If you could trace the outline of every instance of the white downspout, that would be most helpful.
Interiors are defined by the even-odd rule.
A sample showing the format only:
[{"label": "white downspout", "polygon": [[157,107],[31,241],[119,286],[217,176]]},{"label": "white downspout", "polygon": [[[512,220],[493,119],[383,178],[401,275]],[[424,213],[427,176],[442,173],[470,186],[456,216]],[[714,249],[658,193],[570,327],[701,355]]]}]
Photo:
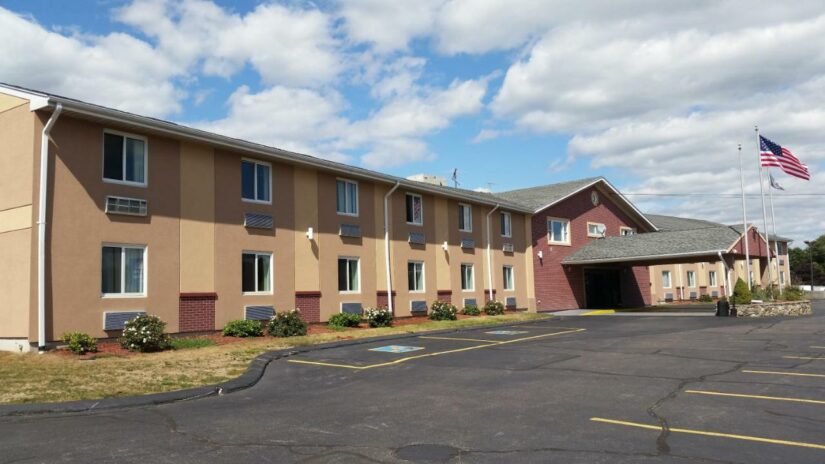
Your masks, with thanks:
[{"label": "white downspout", "polygon": [[493,213],[501,207],[497,204],[494,208],[489,211],[486,216],[487,242],[487,264],[488,284],[488,288],[489,300],[494,301],[493,294],[492,266],[491,245],[492,240],[490,218]]},{"label": "white downspout", "polygon": [[718,256],[724,267],[725,272],[726,286],[726,293],[728,297],[732,296],[732,292],[730,276],[730,269],[723,257],[721,251],[717,252]]},{"label": "white downspout", "polygon": [[385,252],[385,261],[387,285],[387,294],[388,308],[391,314],[394,314],[392,292],[391,271],[390,248],[390,239],[389,234],[390,230],[389,223],[389,199],[392,194],[400,186],[400,182],[398,182],[385,194],[383,203],[384,213],[384,230]]},{"label": "white downspout", "polygon": [[47,205],[48,175],[48,167],[49,157],[48,152],[51,130],[57,121],[63,108],[62,104],[58,103],[53,113],[42,130],[41,142],[39,188],[38,221],[38,273],[37,277],[38,327],[38,351],[42,353],[46,350],[45,295],[45,257]]}]

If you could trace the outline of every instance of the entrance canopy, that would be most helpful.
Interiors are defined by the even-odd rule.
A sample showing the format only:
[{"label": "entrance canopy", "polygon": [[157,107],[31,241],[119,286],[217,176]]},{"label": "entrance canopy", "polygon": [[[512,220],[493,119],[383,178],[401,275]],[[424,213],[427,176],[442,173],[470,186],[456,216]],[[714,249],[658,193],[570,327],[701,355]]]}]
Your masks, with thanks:
[{"label": "entrance canopy", "polygon": [[[627,236],[612,236],[593,240],[563,260],[562,265],[581,265],[615,263],[626,263],[640,266],[672,263],[704,261],[713,262],[719,260],[719,255],[744,255],[742,243],[744,238],[740,228],[721,225],[688,230],[677,230],[638,234]],[[752,226],[748,235],[751,258],[767,257],[768,251],[764,240],[752,239],[758,236]]]}]

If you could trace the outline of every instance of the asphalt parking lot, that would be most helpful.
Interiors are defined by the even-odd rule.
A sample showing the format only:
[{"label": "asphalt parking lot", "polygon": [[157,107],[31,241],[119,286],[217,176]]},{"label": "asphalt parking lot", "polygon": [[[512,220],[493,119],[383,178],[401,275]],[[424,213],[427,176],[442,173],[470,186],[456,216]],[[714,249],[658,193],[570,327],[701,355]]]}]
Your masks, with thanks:
[{"label": "asphalt parking lot", "polygon": [[227,395],[165,405],[75,414],[0,417],[0,461],[5,462],[381,462],[498,462],[623,463],[656,462],[825,463],[825,304],[818,302],[815,316],[798,318],[742,319],[699,317],[565,317],[506,327],[477,329],[308,352],[272,363],[259,383],[250,389]]}]

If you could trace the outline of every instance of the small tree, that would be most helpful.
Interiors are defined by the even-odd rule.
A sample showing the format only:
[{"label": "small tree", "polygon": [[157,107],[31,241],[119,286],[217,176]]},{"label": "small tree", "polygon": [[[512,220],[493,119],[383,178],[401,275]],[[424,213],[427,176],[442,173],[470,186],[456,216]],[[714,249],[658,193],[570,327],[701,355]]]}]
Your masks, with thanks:
[{"label": "small tree", "polygon": [[732,302],[735,304],[749,304],[752,300],[752,296],[751,292],[746,283],[742,278],[738,278],[733,291]]}]

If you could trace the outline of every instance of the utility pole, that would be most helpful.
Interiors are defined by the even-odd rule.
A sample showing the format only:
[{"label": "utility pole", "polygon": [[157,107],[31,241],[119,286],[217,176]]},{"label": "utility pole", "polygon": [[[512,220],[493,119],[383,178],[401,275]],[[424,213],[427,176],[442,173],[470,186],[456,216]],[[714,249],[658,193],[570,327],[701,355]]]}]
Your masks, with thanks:
[{"label": "utility pole", "polygon": [[814,277],[813,254],[813,248],[814,241],[813,240],[809,241],[803,241],[808,246],[810,258],[810,291],[813,292],[814,290]]}]

